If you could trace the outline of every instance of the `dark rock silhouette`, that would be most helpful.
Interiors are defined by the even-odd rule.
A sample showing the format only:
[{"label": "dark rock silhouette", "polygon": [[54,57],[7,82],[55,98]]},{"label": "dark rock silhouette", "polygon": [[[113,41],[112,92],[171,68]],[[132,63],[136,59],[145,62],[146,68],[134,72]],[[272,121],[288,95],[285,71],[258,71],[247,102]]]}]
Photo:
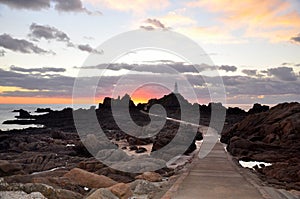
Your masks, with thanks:
[{"label": "dark rock silhouette", "polygon": [[[240,122],[236,124],[226,132],[222,133],[221,141],[228,144],[227,149],[230,153],[239,159],[260,161],[272,163],[272,166],[265,167],[257,170],[270,182],[279,184],[286,188],[292,188],[300,190],[299,181],[300,183],[300,177],[298,173],[300,166],[300,161],[299,157],[300,147],[300,104],[295,102],[296,103],[284,103],[276,106],[267,111],[250,115]],[[260,107],[257,104],[256,107]]]},{"label": "dark rock silhouette", "polygon": [[251,109],[249,109],[248,113],[251,114],[259,113],[264,112],[269,110],[269,106],[263,105],[256,103],[255,103]]}]

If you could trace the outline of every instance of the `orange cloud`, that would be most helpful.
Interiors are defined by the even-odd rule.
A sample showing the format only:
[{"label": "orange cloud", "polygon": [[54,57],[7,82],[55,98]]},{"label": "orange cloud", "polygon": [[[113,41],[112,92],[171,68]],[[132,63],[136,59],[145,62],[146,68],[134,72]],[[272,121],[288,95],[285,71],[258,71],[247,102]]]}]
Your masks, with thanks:
[{"label": "orange cloud", "polygon": [[196,20],[193,19],[189,17],[183,15],[183,14],[176,12],[178,11],[172,11],[174,12],[169,12],[167,15],[157,18],[165,24],[172,27],[175,26],[186,26],[193,25],[197,24]]},{"label": "orange cloud", "polygon": [[124,1],[116,0],[83,0],[86,2],[91,3],[95,5],[104,6],[110,9],[114,9],[115,10],[128,12],[128,11],[136,13],[141,13],[147,10],[160,10],[165,8],[169,6],[170,4],[169,0],[154,0],[156,1],[150,0],[122,0]]},{"label": "orange cloud", "polygon": [[272,41],[287,41],[300,30],[300,14],[295,10],[290,2],[283,0],[242,0],[244,1],[236,0],[200,0],[187,3],[187,6],[192,7],[201,7],[213,13],[219,14],[217,18],[222,25],[222,29],[226,28],[232,31],[243,28],[245,37],[261,37],[270,39]]}]

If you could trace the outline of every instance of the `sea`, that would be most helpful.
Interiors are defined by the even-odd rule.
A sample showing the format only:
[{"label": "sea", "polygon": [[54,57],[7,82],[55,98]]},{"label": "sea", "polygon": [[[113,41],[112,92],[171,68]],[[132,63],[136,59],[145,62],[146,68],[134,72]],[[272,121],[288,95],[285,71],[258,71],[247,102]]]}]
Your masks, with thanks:
[{"label": "sea", "polygon": [[35,113],[38,107],[39,108],[50,108],[53,110],[61,110],[68,107],[72,108],[75,110],[81,108],[87,109],[90,108],[91,104],[75,104],[77,105],[69,104],[0,104],[0,130],[4,130],[21,129],[32,127],[43,127],[40,125],[23,125],[7,124],[3,124],[4,121],[8,120],[12,120],[17,119],[14,117],[19,115],[19,113],[11,111],[21,109],[28,111],[33,115],[47,114],[45,113]]}]

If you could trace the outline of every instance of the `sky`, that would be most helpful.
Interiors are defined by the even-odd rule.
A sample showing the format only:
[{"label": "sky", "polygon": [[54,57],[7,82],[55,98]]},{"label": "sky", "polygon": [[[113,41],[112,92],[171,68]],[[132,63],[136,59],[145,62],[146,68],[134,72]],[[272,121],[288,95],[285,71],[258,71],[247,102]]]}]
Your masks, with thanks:
[{"label": "sky", "polygon": [[[172,91],[173,83],[178,82],[180,93],[192,102],[205,103],[218,100],[226,104],[251,104],[255,103],[272,104],[288,101],[300,101],[299,89],[300,85],[300,2],[296,0],[190,0],[183,1],[175,0],[125,0],[121,2],[116,0],[25,0],[0,0],[0,103],[31,103],[35,104],[60,103],[70,104],[74,99],[74,82],[80,77],[85,84],[77,97],[76,103],[100,103],[105,96],[121,96],[128,92],[135,102],[145,102],[150,98],[158,98]],[[210,61],[201,63],[191,63],[179,55],[159,49],[133,49],[126,54],[121,55],[106,69],[106,63],[87,65],[89,58],[105,56],[107,52],[100,46],[113,37],[133,30],[145,31],[149,33],[157,31],[180,33],[198,44]],[[225,98],[211,98],[210,88],[225,87]],[[91,88],[96,89],[92,100],[86,91]],[[215,83],[216,76],[222,77],[222,85]],[[197,64],[200,71],[195,69],[193,64]],[[134,39],[127,42],[134,43]],[[215,71],[212,76],[207,75]],[[96,81],[98,85],[91,85]],[[183,83],[188,81],[189,85]]]}]

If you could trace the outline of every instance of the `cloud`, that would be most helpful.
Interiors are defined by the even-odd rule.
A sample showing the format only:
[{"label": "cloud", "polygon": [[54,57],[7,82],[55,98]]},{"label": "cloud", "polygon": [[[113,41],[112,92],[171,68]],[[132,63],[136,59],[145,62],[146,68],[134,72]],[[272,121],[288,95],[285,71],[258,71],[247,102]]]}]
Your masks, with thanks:
[{"label": "cloud", "polygon": [[75,67],[73,68],[80,69],[97,69],[102,70],[106,69],[108,70],[119,71],[123,69],[128,70],[132,72],[155,73],[158,74],[170,74],[187,73],[198,74],[201,72],[215,69],[215,67],[206,64],[194,65],[186,64],[182,62],[171,62],[168,60],[157,60],[156,64],[133,64],[119,63],[105,64],[101,64],[93,66],[89,66]]},{"label": "cloud", "polygon": [[99,11],[97,11],[93,12],[86,9],[83,5],[81,1],[82,0],[24,0],[26,1],[20,0],[1,0],[0,3],[10,7],[10,8],[17,9],[25,9],[39,11],[43,9],[47,9],[51,8],[51,5],[53,2],[55,10],[62,12],[84,12],[90,15],[99,15],[103,14]]},{"label": "cloud", "polygon": [[[288,81],[282,80],[274,76],[270,76],[263,78],[259,78],[247,76],[234,75],[236,76],[222,76],[223,82],[226,90],[228,103],[236,102],[239,103],[243,102],[248,103],[252,103],[259,99],[258,96],[264,95],[264,100],[269,100],[268,103],[277,103],[281,101],[289,101],[293,99],[299,99],[299,87],[300,79],[298,78],[294,81]],[[11,68],[9,71],[0,69],[0,86],[15,87],[21,88],[24,90],[7,90],[0,93],[0,96],[52,97],[72,97],[72,93],[75,79],[75,77],[66,76],[59,74],[52,75],[37,73],[31,73],[24,72],[18,69]],[[133,74],[110,76],[101,76],[97,89],[97,96],[110,96],[114,90],[118,80],[126,78],[127,81],[123,84],[124,88],[122,92],[126,93],[128,88],[135,88],[145,82],[153,82],[153,78],[157,82],[171,82],[169,80],[178,82],[180,92],[184,95],[188,96],[190,94],[188,90],[180,84],[185,80],[188,80],[193,87],[195,92],[199,99],[210,99],[210,94],[208,90],[208,86],[213,89],[218,89],[221,85],[214,83],[217,77],[192,74],[179,73],[179,74],[166,73],[162,74],[156,73],[151,74],[139,73],[139,75]],[[92,77],[80,77],[75,80],[83,83],[79,85],[82,92],[79,96],[87,97],[87,91],[91,91],[91,89],[95,89],[97,85],[93,85],[92,82],[97,82],[99,78],[98,74],[94,72]],[[208,84],[204,80],[208,80],[212,84]],[[172,83],[171,88],[173,88],[174,83]]]},{"label": "cloud", "polygon": [[186,12],[186,9],[178,9],[171,12],[168,12],[168,14],[161,17],[156,18],[163,23],[166,24],[167,24],[172,27],[181,26],[193,26],[197,24],[197,21],[187,16],[185,16]]},{"label": "cloud", "polygon": [[38,10],[46,9],[50,8],[50,0],[25,0],[27,1],[19,0],[1,0],[0,3],[0,4],[4,4],[12,8],[17,9],[21,9]]},{"label": "cloud", "polygon": [[86,9],[83,5],[81,1],[82,0],[55,0],[56,4],[55,5],[55,9],[59,11],[68,12],[84,12],[90,15],[101,15],[103,14],[99,11],[97,11],[93,12]]},{"label": "cloud", "polygon": [[35,23],[32,23],[30,26],[30,33],[27,35],[31,38],[36,41],[38,41],[41,39],[45,39],[49,41],[53,40],[57,41],[64,42],[66,43],[67,47],[71,47],[79,49],[79,50],[91,53],[96,53],[100,54],[104,52],[93,49],[93,48],[87,44],[76,44],[72,43],[70,37],[64,32],[54,27],[47,25],[39,25]]},{"label": "cloud", "polygon": [[149,18],[145,20],[145,24],[146,23],[150,24],[157,28],[165,29],[167,27],[159,21],[160,20],[154,19]]},{"label": "cloud", "polygon": [[18,72],[31,73],[38,72],[36,73],[40,73],[57,72],[64,72],[67,70],[64,68],[56,68],[50,67],[34,68],[24,68],[15,66],[11,66],[10,69],[10,71]]},{"label": "cloud", "polygon": [[152,26],[140,26],[140,28],[145,30],[150,31],[154,30],[156,29]]},{"label": "cloud", "polygon": [[79,50],[84,51],[91,53],[102,54],[103,53],[102,49],[101,51],[96,50],[98,49],[93,49],[92,47],[87,44],[83,45],[82,44],[77,46]]},{"label": "cloud", "polygon": [[257,70],[247,69],[243,69],[242,72],[243,73],[249,76],[256,76],[257,74]]},{"label": "cloud", "polygon": [[65,33],[57,29],[57,28],[46,25],[39,25],[35,23],[32,23],[29,28],[30,30],[29,37],[30,37],[35,40],[39,40],[45,38],[43,39],[49,40],[53,40],[60,41],[69,42],[70,40],[69,36]]},{"label": "cloud", "polygon": [[291,38],[291,40],[297,43],[300,43],[300,34],[299,34],[296,36]]},{"label": "cloud", "polygon": [[46,54],[55,54],[51,51],[47,51],[41,48],[26,40],[22,39],[16,39],[7,34],[3,34],[1,35],[0,36],[0,46],[5,48],[16,52],[27,53]]},{"label": "cloud", "polygon": [[219,70],[223,70],[227,72],[234,72],[238,69],[236,68],[238,67],[234,66],[223,65],[219,67]]},{"label": "cloud", "polygon": [[268,69],[268,73],[271,77],[272,75],[274,76],[281,80],[286,81],[295,81],[297,80],[297,76],[295,74],[293,70],[293,68],[287,67],[277,67],[279,68],[274,68]]},{"label": "cloud", "polygon": [[230,32],[238,31],[241,32],[242,36],[248,38],[255,37],[268,39],[273,42],[284,41],[289,41],[294,34],[299,31],[300,25],[300,14],[296,11],[292,2],[284,0],[246,0],[242,1],[236,0],[198,0],[186,3],[188,7],[200,8],[205,9],[206,12],[210,12],[216,15],[220,30],[225,29],[230,29]]}]

